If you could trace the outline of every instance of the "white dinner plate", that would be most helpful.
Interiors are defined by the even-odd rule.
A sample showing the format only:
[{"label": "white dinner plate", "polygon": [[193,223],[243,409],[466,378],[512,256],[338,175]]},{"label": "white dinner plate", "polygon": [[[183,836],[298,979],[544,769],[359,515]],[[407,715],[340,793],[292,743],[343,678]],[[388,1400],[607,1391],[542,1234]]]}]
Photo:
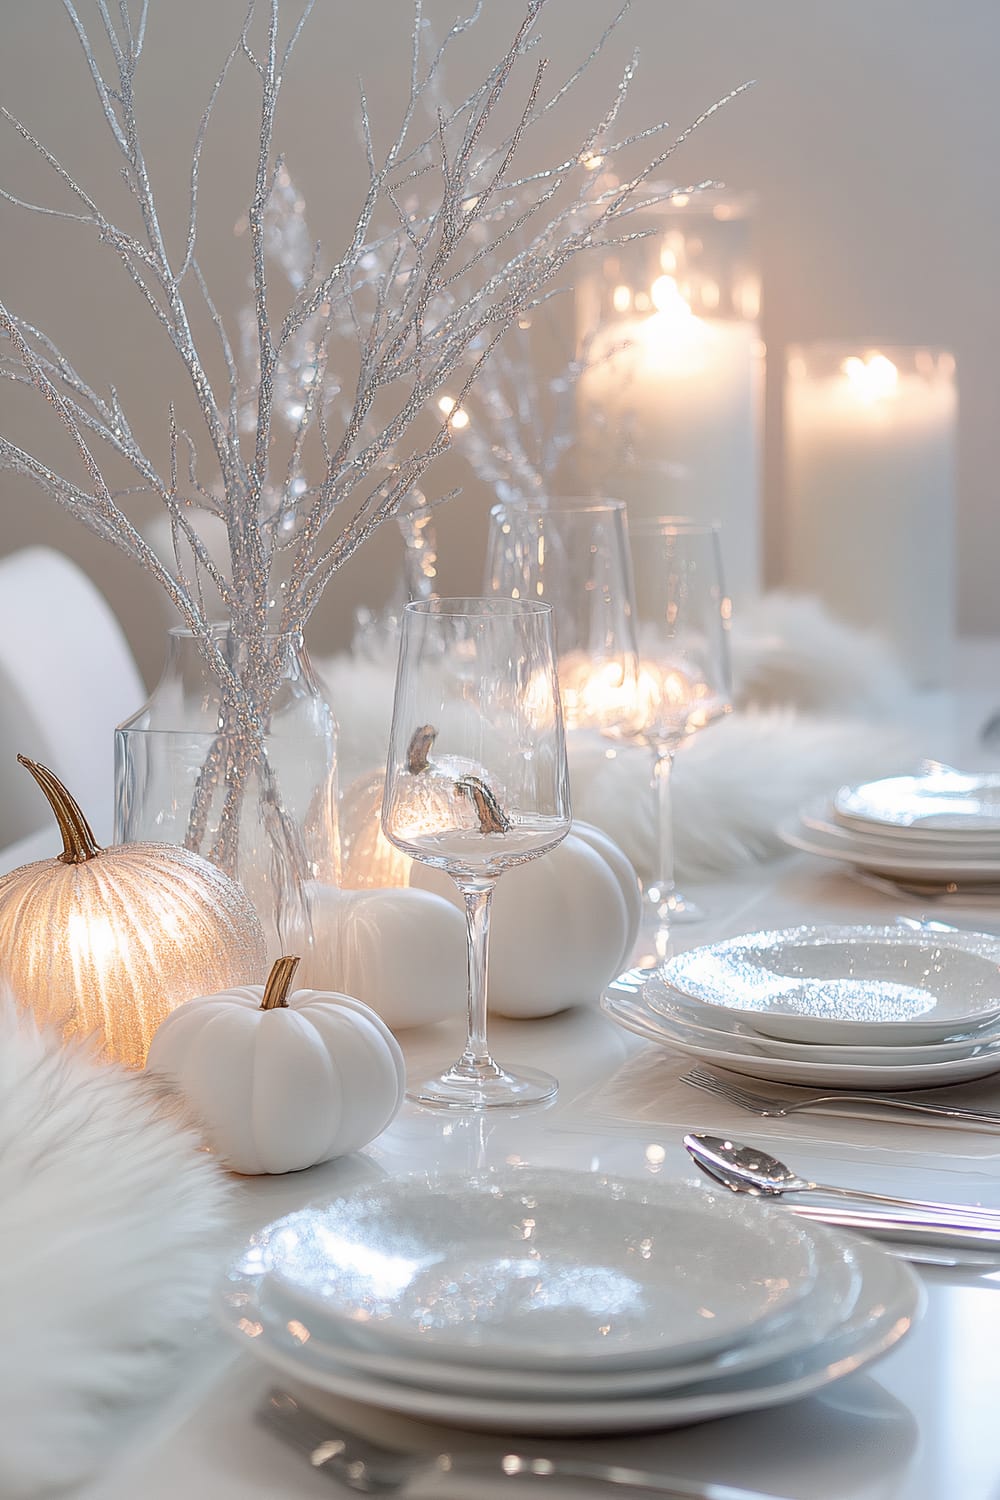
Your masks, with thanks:
[{"label": "white dinner plate", "polygon": [[909,1066],[840,1064],[767,1056],[735,1037],[724,1047],[694,1037],[686,1028],[671,1024],[654,1012],[642,998],[610,985],[601,1002],[606,1013],[626,1029],[670,1051],[695,1058],[713,1066],[759,1080],[797,1085],[804,1084],[832,1090],[846,1089],[886,1091],[924,1089],[971,1081],[1000,1072],[1000,1051],[941,1062],[919,1063],[920,1049],[915,1049],[915,1061]]},{"label": "white dinner plate", "polygon": [[821,797],[808,800],[798,811],[802,822],[806,828],[823,835],[833,845],[857,850],[865,856],[911,859],[920,864],[987,862],[1000,862],[1000,836],[979,834],[974,840],[952,832],[903,829],[873,824],[848,825],[839,819],[829,799]]},{"label": "white dinner plate", "polygon": [[992,1049],[1000,1057],[1000,1026],[994,1024],[954,1040],[893,1047],[876,1045],[862,1046],[784,1041],[759,1033],[739,1018],[698,1003],[674,990],[664,982],[658,970],[648,968],[645,973],[640,991],[652,1011],[669,1023],[681,1024],[696,1037],[723,1047],[735,1038],[766,1056],[793,1058],[810,1062],[847,1063],[875,1066],[909,1066],[916,1058],[922,1063],[939,1062],[983,1054]]},{"label": "white dinner plate", "polygon": [[[872,1243],[858,1237],[850,1242],[860,1277],[860,1289],[852,1308],[825,1339],[806,1351],[750,1371],[655,1394],[617,1398],[540,1400],[537,1395],[518,1397],[437,1391],[364,1374],[339,1362],[273,1312],[258,1298],[260,1274],[234,1269],[221,1308],[226,1326],[249,1351],[289,1376],[348,1399],[409,1416],[482,1431],[556,1436],[667,1429],[729,1414],[766,1408],[800,1398],[864,1367],[893,1347],[906,1333],[924,1306],[921,1285],[907,1266]],[[771,1218],[781,1213],[755,1202],[756,1211]]]},{"label": "white dinner plate", "polygon": [[256,1244],[284,1295],[307,1315],[373,1349],[408,1351],[458,1362],[553,1369],[661,1367],[706,1356],[756,1336],[814,1287],[818,1272],[812,1241],[798,1226],[762,1218],[750,1204],[687,1184],[643,1184],[592,1173],[521,1169],[466,1174],[401,1177],[289,1215],[263,1231]]},{"label": "white dinner plate", "polygon": [[868,827],[873,824],[892,831],[953,835],[957,832],[970,837],[1000,835],[1000,775],[942,770],[923,776],[898,776],[840,788],[834,798],[834,807],[838,817],[853,826]]},{"label": "white dinner plate", "polygon": [[967,883],[1000,881],[1000,858],[941,857],[928,853],[908,853],[901,849],[897,852],[889,849],[874,851],[862,843],[861,836],[845,828],[831,832],[804,826],[801,816],[797,815],[777,829],[779,838],[790,847],[828,859],[853,865],[871,872],[892,877],[912,877],[934,881],[954,881]]},{"label": "white dinner plate", "polygon": [[672,989],[721,1015],[737,1017],[762,1034],[796,1042],[901,1046],[939,1040],[978,1029],[1000,1017],[1000,939],[977,933],[914,931],[896,926],[805,926],[747,934],[683,951],[662,965],[662,978]]},{"label": "white dinner plate", "polygon": [[440,1392],[535,1396],[543,1400],[596,1399],[648,1394],[743,1373],[812,1348],[852,1311],[862,1284],[853,1242],[819,1237],[813,1245],[819,1275],[809,1295],[796,1301],[785,1316],[762,1329],[758,1337],[709,1357],[673,1366],[630,1369],[542,1370],[447,1362],[419,1351],[375,1351],[355,1344],[343,1330],[329,1330],[323,1319],[302,1323],[303,1312],[282,1295],[282,1287],[267,1274],[260,1279],[258,1297],[270,1318],[290,1328],[299,1342],[308,1341],[327,1361],[372,1376]]}]

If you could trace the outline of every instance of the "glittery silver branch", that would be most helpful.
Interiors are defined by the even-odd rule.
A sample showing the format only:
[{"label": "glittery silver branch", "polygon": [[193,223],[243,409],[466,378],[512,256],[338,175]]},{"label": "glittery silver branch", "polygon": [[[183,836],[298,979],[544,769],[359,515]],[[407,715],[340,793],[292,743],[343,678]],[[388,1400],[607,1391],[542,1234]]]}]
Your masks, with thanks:
[{"label": "glittery silver branch", "polygon": [[[314,6],[310,0],[285,33],[276,0],[250,0],[241,30],[218,72],[196,135],[190,171],[187,221],[179,253],[169,252],[143,150],[137,95],[149,0],[96,0],[95,34],[111,56],[106,73],[74,0],[63,0],[142,228],[131,233],[112,219],[31,128],[3,110],[3,117],[71,197],[73,209],[56,209],[0,192],[8,201],[91,232],[114,253],[152,323],[159,325],[196,400],[202,431],[194,436],[169,412],[169,466],[161,473],[136,437],[118,390],[76,370],[51,337],[0,302],[0,374],[35,388],[69,437],[79,461],[75,478],[0,435],[0,464],[34,480],[64,509],[143,568],[169,596],[218,675],[229,726],[259,753],[274,683],[269,633],[302,630],[328,583],[377,527],[417,495],[428,466],[451,445],[454,423],[505,332],[531,316],[576,254],[636,237],[629,215],[659,196],[649,185],[689,131],[662,145],[663,123],[614,138],[635,62],[629,64],[608,108],[567,156],[529,174],[517,169],[524,141],[577,89],[623,18],[620,10],[570,76],[550,90],[545,61],[536,57],[539,22],[549,0],[527,0],[506,50],[461,105],[442,105],[444,62],[478,22],[480,3],[435,45],[415,0],[407,98],[389,148],[378,150],[363,90],[359,126],[370,179],[346,246],[332,262],[274,203],[295,188],[273,148],[276,114],[291,58]],[[198,260],[200,164],[214,108],[231,70],[247,66],[258,80],[257,162],[244,225],[253,313],[232,341]],[[158,558],[130,518],[130,498],[139,492],[156,497],[170,519],[175,567]],[[232,862],[240,797],[249,763],[223,767],[231,791],[212,853],[224,864]],[[590,167],[596,154],[609,163],[644,142],[654,150],[644,169],[596,189]],[[222,614],[242,643],[239,670],[221,652],[210,624]],[[225,530],[228,556],[223,564],[199,527],[205,514]],[[127,490],[113,490],[104,468],[125,464],[135,480]],[[216,347],[199,348],[192,330],[207,312]],[[268,265],[276,256],[286,268],[283,302],[269,279]],[[442,392],[455,402],[445,419],[426,424]],[[227,377],[221,384],[210,376],[220,353]]]}]

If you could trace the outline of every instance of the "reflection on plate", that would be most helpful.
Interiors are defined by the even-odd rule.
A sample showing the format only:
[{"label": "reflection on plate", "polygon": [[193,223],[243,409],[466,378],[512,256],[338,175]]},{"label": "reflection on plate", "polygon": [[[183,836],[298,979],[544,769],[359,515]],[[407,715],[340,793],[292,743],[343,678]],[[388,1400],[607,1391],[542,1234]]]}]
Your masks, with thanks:
[{"label": "reflection on plate", "polygon": [[893,1347],[908,1330],[924,1304],[920,1284],[907,1266],[868,1241],[856,1238],[851,1245],[861,1280],[856,1302],[829,1335],[804,1352],[749,1371],[649,1395],[594,1400],[465,1394],[430,1390],[398,1380],[372,1377],[340,1363],[291,1323],[276,1315],[259,1297],[261,1274],[233,1272],[223,1300],[223,1319],[230,1330],[253,1354],[290,1376],[337,1395],[397,1413],[471,1429],[512,1434],[578,1435],[664,1429],[734,1413],[766,1408],[800,1398],[864,1367]]},{"label": "reflection on plate", "polygon": [[668,960],[662,968],[662,978],[678,995],[722,1016],[739,1018],[756,1031],[788,1041],[905,1046],[973,1030],[1000,1016],[1000,940],[975,933],[923,933],[894,927],[814,925],[745,935],[691,949]]},{"label": "reflection on plate", "polygon": [[952,1040],[896,1046],[809,1043],[786,1041],[762,1034],[738,1016],[707,1006],[701,1007],[666,984],[658,970],[650,970],[640,991],[651,1012],[669,1025],[680,1025],[695,1039],[723,1047],[734,1039],[746,1044],[761,1055],[835,1064],[850,1063],[873,1066],[909,1066],[916,1060],[921,1063],[938,1062],[986,1054],[990,1049],[1000,1055],[1000,1024],[995,1023]]},{"label": "reflection on plate", "polygon": [[819,1274],[813,1239],[798,1226],[757,1211],[757,1205],[684,1183],[646,1185],[595,1173],[522,1169],[468,1175],[404,1177],[286,1217],[255,1236],[240,1271],[247,1275],[263,1264],[299,1317],[371,1349],[391,1349],[462,1362],[545,1369],[620,1368],[671,1364],[709,1355],[755,1336],[811,1291]]},{"label": "reflection on plate", "polygon": [[941,770],[925,776],[899,776],[841,788],[834,797],[834,809],[839,819],[855,826],[867,827],[873,824],[897,832],[917,831],[921,834],[946,833],[972,836],[1000,834],[1000,774],[966,774],[951,770]]},{"label": "reflection on plate", "polygon": [[796,1301],[785,1316],[764,1327],[753,1341],[737,1344],[715,1355],[677,1365],[622,1370],[588,1366],[574,1370],[512,1368],[445,1362],[432,1352],[372,1349],[349,1340],[350,1330],[328,1327],[321,1317],[303,1324],[303,1313],[268,1274],[261,1278],[257,1295],[270,1320],[294,1327],[297,1337],[333,1364],[352,1368],[365,1375],[405,1382],[425,1389],[459,1394],[482,1393],[506,1396],[537,1396],[543,1399],[609,1398],[662,1392],[706,1380],[741,1374],[813,1347],[853,1310],[862,1285],[854,1246],[845,1240],[820,1239],[813,1246],[818,1265],[817,1281],[808,1295]]}]

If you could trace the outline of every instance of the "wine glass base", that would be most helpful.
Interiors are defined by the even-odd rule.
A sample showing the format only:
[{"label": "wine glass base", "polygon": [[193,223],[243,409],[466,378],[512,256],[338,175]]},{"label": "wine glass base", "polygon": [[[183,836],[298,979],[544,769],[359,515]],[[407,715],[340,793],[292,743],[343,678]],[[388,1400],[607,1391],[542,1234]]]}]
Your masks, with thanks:
[{"label": "wine glass base", "polygon": [[528,1068],[509,1070],[494,1064],[490,1068],[468,1069],[460,1063],[436,1077],[407,1086],[407,1099],[425,1106],[457,1110],[475,1110],[501,1108],[516,1108],[550,1102],[555,1099],[558,1089],[557,1079],[544,1072]]}]

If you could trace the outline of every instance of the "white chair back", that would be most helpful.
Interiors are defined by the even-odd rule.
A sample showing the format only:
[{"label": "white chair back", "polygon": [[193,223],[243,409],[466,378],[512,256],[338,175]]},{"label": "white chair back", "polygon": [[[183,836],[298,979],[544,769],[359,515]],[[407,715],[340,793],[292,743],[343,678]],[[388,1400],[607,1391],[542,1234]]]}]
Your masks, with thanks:
[{"label": "white chair back", "polygon": [[111,839],[113,820],[113,758],[115,726],[142,705],[147,694],[125,637],[106,600],[89,578],[62,553],[43,547],[30,547],[0,559],[0,849],[46,825],[50,820],[43,801],[16,757],[18,751],[46,764],[65,782],[89,817],[99,842]]}]

